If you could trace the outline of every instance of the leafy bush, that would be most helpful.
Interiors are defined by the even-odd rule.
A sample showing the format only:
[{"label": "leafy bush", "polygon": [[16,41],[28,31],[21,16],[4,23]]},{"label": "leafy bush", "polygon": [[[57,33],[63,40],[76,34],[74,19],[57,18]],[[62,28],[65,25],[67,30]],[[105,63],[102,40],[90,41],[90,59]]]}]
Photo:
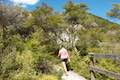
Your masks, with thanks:
[{"label": "leafy bush", "polygon": [[37,70],[37,73],[50,73],[52,71],[52,67],[49,63],[45,58],[40,58],[36,61],[38,62],[34,65],[36,65],[35,68],[36,72]]},{"label": "leafy bush", "polygon": [[11,73],[15,73],[13,72],[15,71],[19,68],[22,67],[16,62],[15,58],[16,58],[14,54],[12,53],[9,54],[3,58],[3,60],[1,62],[0,69],[1,67],[0,72],[0,78],[4,79],[8,79],[9,78]]},{"label": "leafy bush", "polygon": [[39,80],[58,80],[58,78],[56,76],[52,75],[41,75],[43,76],[38,79]]},{"label": "leafy bush", "polygon": [[16,56],[16,61],[20,66],[21,64],[21,68],[20,68],[13,73],[13,75],[11,72],[11,79],[14,80],[35,80],[36,73],[33,68],[34,59],[31,51],[27,50],[24,51],[24,52],[20,54],[18,52]]},{"label": "leafy bush", "polygon": [[89,77],[89,73],[88,66],[89,59],[88,56],[83,56],[85,57],[81,56],[75,55],[75,52],[71,52],[70,59],[71,57],[71,61],[70,64],[71,62],[71,67],[72,67],[74,71],[83,76],[87,78]]}]

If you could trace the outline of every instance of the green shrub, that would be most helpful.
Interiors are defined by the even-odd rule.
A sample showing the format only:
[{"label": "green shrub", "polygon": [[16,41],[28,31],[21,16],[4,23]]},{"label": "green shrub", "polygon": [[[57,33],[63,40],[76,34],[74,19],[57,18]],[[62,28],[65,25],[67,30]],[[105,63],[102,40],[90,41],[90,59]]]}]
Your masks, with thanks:
[{"label": "green shrub", "polygon": [[11,79],[14,80],[37,80],[37,76],[31,72],[28,72],[24,70],[22,70],[17,72],[13,74],[12,73]]},{"label": "green shrub", "polygon": [[81,56],[75,55],[75,52],[71,52],[70,59],[71,57],[71,66],[75,72],[87,78],[89,77],[89,73],[88,66],[89,59],[88,56],[83,56],[85,57]]},{"label": "green shrub", "polygon": [[16,56],[16,61],[20,66],[21,64],[21,68],[17,69],[19,70],[14,71],[14,73],[11,73],[11,79],[14,80],[35,80],[36,78],[36,73],[34,69],[33,70],[34,64],[33,66],[34,60],[33,53],[29,50],[24,50],[26,51],[22,51],[24,52],[20,54],[18,52]]},{"label": "green shrub", "polygon": [[58,80],[58,77],[53,75],[41,75],[43,76],[38,79],[39,80]]}]

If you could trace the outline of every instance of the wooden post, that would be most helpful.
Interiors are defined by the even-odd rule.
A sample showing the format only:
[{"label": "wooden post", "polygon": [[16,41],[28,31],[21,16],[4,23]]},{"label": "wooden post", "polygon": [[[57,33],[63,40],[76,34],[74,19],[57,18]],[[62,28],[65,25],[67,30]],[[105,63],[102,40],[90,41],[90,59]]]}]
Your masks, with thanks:
[{"label": "wooden post", "polygon": [[[95,66],[95,60],[93,54],[95,53],[90,53],[90,66]],[[89,80],[95,80],[95,72],[92,70],[90,70],[90,77],[91,79]]]},{"label": "wooden post", "polygon": [[118,79],[115,80],[120,80],[120,78]]}]

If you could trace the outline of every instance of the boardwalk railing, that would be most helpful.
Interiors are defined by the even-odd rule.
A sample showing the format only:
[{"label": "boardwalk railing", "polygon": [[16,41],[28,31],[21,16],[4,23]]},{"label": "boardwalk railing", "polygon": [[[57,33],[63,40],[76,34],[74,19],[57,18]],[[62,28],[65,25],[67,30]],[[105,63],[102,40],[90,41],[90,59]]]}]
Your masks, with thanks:
[{"label": "boardwalk railing", "polygon": [[[90,57],[90,61],[91,59],[90,63],[89,68],[91,76],[91,80],[95,80],[95,73],[97,73],[104,74],[104,75],[109,77],[113,77],[117,80],[120,80],[120,74],[118,73],[117,73],[103,69],[102,69],[98,67],[97,68],[95,64],[96,60],[96,59],[105,58],[109,58],[115,61],[115,62],[119,62],[120,64],[120,54],[99,54],[89,53]],[[119,65],[119,67],[120,67],[120,66]]]}]

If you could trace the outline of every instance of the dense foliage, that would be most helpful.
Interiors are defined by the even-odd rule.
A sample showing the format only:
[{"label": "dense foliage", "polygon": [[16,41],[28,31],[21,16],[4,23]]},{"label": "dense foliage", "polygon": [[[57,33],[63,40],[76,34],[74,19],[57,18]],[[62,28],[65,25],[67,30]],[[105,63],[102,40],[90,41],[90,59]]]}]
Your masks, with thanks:
[{"label": "dense foliage", "polygon": [[[64,7],[64,12],[60,13],[54,11],[51,7],[46,4],[45,3],[38,7],[33,11],[29,12],[18,6],[8,5],[4,3],[0,3],[0,80],[55,80],[59,80],[63,72],[61,70],[60,60],[58,59],[56,54],[58,49],[63,45],[67,48],[70,54],[71,58],[71,65],[74,70],[81,75],[87,78],[89,80],[90,76],[88,68],[89,58],[88,52],[100,53],[119,53],[120,51],[120,25],[117,24],[96,16],[87,12],[88,8],[86,4],[80,3],[81,4],[76,4],[70,1],[71,2],[66,3]],[[112,63],[114,62],[104,59],[96,62],[100,63],[98,65],[109,70],[114,71],[120,73],[120,68],[116,66],[117,65]],[[114,79],[106,77],[107,76],[101,74],[97,74],[97,76],[98,80],[114,80]],[[112,17],[111,13],[108,14]]]}]

